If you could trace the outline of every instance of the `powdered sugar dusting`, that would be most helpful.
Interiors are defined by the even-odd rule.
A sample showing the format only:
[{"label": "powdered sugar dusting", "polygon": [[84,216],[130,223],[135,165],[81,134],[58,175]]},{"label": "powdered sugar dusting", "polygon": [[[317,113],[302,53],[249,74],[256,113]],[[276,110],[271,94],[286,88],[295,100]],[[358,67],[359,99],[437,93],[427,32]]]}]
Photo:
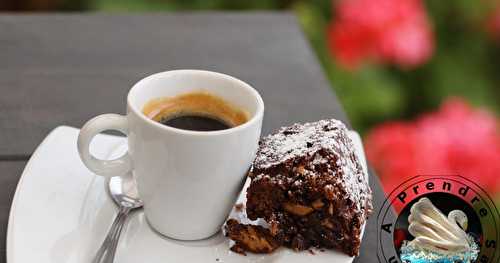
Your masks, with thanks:
[{"label": "powdered sugar dusting", "polygon": [[[253,168],[257,170],[262,171],[298,158],[306,158],[310,160],[307,168],[300,168],[299,174],[305,178],[321,176],[325,178],[329,185],[325,185],[325,189],[343,189],[347,195],[342,198],[350,199],[361,214],[365,214],[366,204],[370,203],[371,193],[363,170],[359,160],[354,151],[354,146],[347,134],[347,129],[343,123],[334,119],[329,120],[323,120],[316,122],[301,124],[294,124],[291,126],[282,128],[276,133],[270,135],[262,139],[260,143],[260,147],[255,160]],[[298,178],[291,178],[284,175],[274,175],[273,180],[294,180]],[[328,172],[320,174],[316,172],[315,166],[326,166]],[[252,179],[258,180],[267,175],[262,174]],[[297,185],[304,183],[298,180],[293,183]],[[298,172],[296,166],[294,171]]]},{"label": "powdered sugar dusting", "polygon": [[321,155],[317,154],[319,155],[316,155],[312,162],[313,165],[324,164],[328,162],[328,160]]},{"label": "powdered sugar dusting", "polygon": [[261,147],[254,163],[260,169],[264,169],[283,162],[294,157],[314,153],[323,148],[334,150],[339,149],[339,143],[337,140],[341,133],[346,133],[346,129],[344,124],[337,120],[323,120],[313,123],[297,124],[287,127],[283,127],[276,133],[266,137],[260,142]]}]

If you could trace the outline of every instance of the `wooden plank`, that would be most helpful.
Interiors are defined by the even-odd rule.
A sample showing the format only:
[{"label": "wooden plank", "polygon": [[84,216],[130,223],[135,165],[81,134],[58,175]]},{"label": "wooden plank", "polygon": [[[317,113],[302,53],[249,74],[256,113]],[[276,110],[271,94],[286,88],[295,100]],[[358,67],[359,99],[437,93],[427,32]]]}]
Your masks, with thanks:
[{"label": "wooden plank", "polygon": [[263,131],[264,135],[283,125],[298,121],[309,121],[333,117],[347,121],[344,113],[325,79],[318,63],[293,16],[287,13],[240,13],[236,14],[216,13],[129,15],[89,14],[0,15],[0,95],[0,155],[23,156],[30,154],[47,133],[56,126],[64,124],[79,127],[88,119],[98,114],[111,112],[124,113],[126,92],[135,82],[149,74],[166,70],[185,68],[205,69],[227,73],[248,82],[261,92],[265,102],[266,110]]},{"label": "wooden plank", "polygon": [[[324,77],[315,57],[303,36],[294,17],[286,13],[253,13],[249,14],[203,13],[186,14],[124,15],[94,14],[0,15],[0,98],[0,159],[9,159],[0,163],[3,172],[0,181],[3,186],[0,202],[0,229],[5,237],[11,201],[18,178],[25,164],[22,160],[27,158],[50,130],[59,125],[64,124],[78,127],[95,115],[109,112],[124,113],[126,91],[139,79],[152,73],[170,69],[193,68],[212,70],[227,73],[248,82],[261,92],[266,104],[266,111],[263,130],[264,135],[277,127],[299,121],[309,121],[333,117],[347,122],[346,116]],[[359,262],[376,262],[376,230],[375,219],[373,215],[368,222]],[[378,179],[372,172],[370,181],[374,194],[375,212],[385,199]],[[0,243],[0,250],[5,251],[4,238]]]},{"label": "wooden plank", "polygon": [[9,215],[11,203],[14,195],[17,184],[26,163],[26,161],[0,161],[0,183],[1,187],[0,196],[0,254],[2,255],[0,258],[0,262],[5,262],[6,252],[6,238],[8,222]]},{"label": "wooden plank", "polygon": [[[369,169],[370,181],[369,180],[370,187],[373,193],[372,201],[373,203],[373,213],[369,218],[367,222],[365,227],[365,231],[361,245],[360,251],[360,255],[355,258],[354,262],[374,262],[372,263],[378,262],[377,253],[378,245],[382,245],[377,238],[377,231],[380,227],[377,222],[377,212],[381,209],[386,197],[381,185],[380,181],[372,169]],[[387,217],[388,221],[391,218],[396,218],[392,210],[389,210]],[[387,252],[390,248],[388,247],[384,247]]]}]

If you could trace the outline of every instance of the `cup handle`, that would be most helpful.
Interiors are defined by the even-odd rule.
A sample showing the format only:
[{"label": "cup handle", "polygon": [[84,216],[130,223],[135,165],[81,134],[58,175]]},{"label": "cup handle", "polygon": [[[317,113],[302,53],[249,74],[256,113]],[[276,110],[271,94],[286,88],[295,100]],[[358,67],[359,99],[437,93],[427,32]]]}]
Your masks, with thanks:
[{"label": "cup handle", "polygon": [[132,162],[128,152],[119,158],[112,160],[104,160],[98,159],[91,155],[89,150],[91,142],[94,136],[105,130],[116,130],[128,135],[128,125],[127,118],[124,116],[116,114],[104,114],[97,116],[87,122],[80,131],[78,138],[77,144],[80,157],[83,162],[87,167],[90,170],[98,175],[107,177],[120,176],[132,170]]}]

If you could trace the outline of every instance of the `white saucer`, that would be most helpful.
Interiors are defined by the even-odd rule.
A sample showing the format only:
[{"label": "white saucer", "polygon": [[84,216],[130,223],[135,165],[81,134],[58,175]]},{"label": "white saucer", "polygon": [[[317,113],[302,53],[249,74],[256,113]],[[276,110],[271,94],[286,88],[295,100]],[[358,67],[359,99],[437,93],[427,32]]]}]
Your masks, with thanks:
[{"label": "white saucer", "polygon": [[[88,263],[101,243],[117,211],[116,207],[106,192],[104,178],[92,174],[80,161],[76,148],[76,141],[79,130],[74,128],[61,126],[52,131],[37,149],[26,166],[18,185],[11,208],[7,236],[7,263],[35,262],[40,263]],[[115,263],[159,262],[271,262],[351,262],[353,258],[336,251],[314,251],[315,256],[308,251],[297,253],[283,247],[271,255],[257,255],[249,253],[247,257],[229,251],[230,242],[220,233],[206,240],[185,242],[175,240],[159,235],[150,228],[145,219],[142,210],[132,214],[122,234]],[[124,150],[125,138],[108,135],[97,135],[91,146],[91,150],[97,157],[106,158]],[[366,171],[366,162],[360,138],[356,132],[352,132],[351,136]],[[242,202],[243,194],[238,202]]]}]

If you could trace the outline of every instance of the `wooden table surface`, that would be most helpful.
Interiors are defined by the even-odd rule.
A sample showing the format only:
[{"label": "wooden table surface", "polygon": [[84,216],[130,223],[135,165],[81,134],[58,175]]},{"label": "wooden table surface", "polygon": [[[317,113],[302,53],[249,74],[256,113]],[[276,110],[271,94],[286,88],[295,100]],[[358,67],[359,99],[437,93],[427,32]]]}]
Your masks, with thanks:
[{"label": "wooden table surface", "polygon": [[[289,13],[212,13],[153,14],[60,14],[24,15],[0,14],[0,187],[0,250],[2,254],[0,262],[5,262],[5,238],[11,201],[19,178],[31,154],[49,131],[60,125],[80,126],[91,117],[103,113],[124,113],[126,92],[135,82],[152,73],[175,69],[203,69],[227,73],[248,82],[260,92],[266,105],[263,135],[281,126],[301,121],[313,121],[325,118],[335,118],[349,122],[338,100],[326,80],[315,56],[299,27],[295,17]],[[368,221],[358,262],[376,262],[376,232],[375,217]],[[370,184],[374,193],[375,212],[379,208],[384,198],[378,178],[371,172]]]}]

